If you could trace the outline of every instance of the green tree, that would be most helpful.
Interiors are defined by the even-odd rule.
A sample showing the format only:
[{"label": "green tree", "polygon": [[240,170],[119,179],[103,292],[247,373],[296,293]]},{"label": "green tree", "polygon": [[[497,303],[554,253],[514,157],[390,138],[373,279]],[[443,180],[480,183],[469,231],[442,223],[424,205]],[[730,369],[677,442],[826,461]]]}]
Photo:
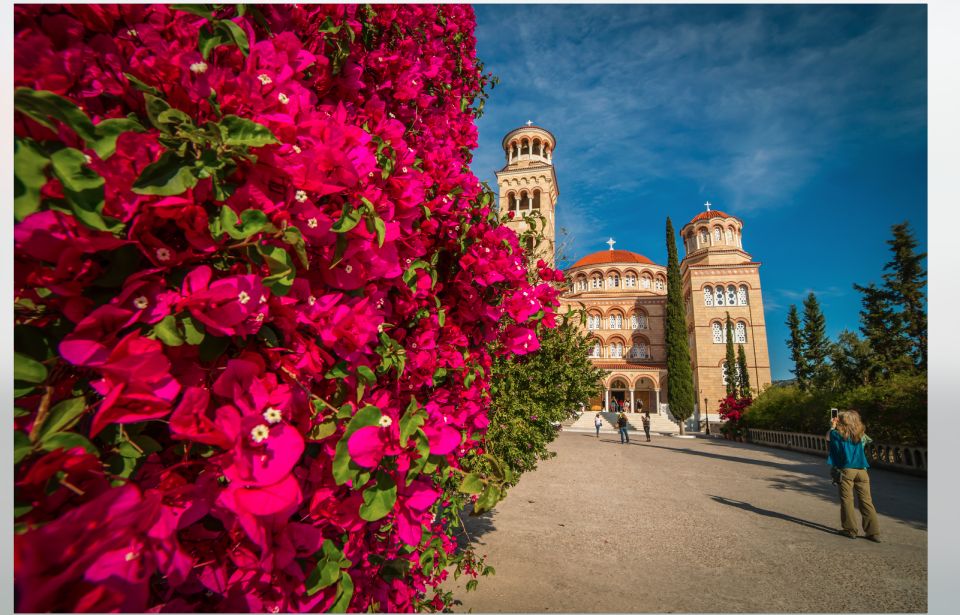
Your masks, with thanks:
[{"label": "green tree", "polygon": [[739,390],[739,397],[743,399],[752,397],[749,374],[746,355],[743,344],[738,344],[738,351],[737,362],[738,368]]},{"label": "green tree", "polygon": [[739,381],[737,373],[737,364],[733,340],[734,336],[732,319],[727,311],[725,326],[726,352],[726,358],[724,364],[724,374],[726,382],[726,390],[727,396],[737,397]]},{"label": "green tree", "polygon": [[860,329],[872,350],[877,368],[873,371],[878,375],[885,377],[891,374],[910,370],[912,366],[912,359],[910,355],[910,342],[903,332],[902,322],[894,310],[887,291],[871,283],[866,286],[854,285],[854,288],[862,294],[862,305],[860,313]]},{"label": "green tree", "polygon": [[789,329],[790,335],[787,341],[788,348],[790,352],[790,357],[794,364],[794,369],[790,371],[794,373],[799,388],[804,391],[807,387],[807,368],[803,350],[802,331],[798,311],[795,305],[791,305],[788,314],[786,323]]},{"label": "green tree", "polygon": [[893,254],[893,259],[883,267],[888,272],[883,275],[887,298],[896,310],[901,331],[909,338],[912,354],[916,366],[921,370],[926,370],[927,354],[927,321],[924,288],[926,284],[926,273],[923,263],[927,253],[916,253],[918,244],[907,222],[892,226],[893,238],[887,241]]},{"label": "green tree", "polygon": [[694,392],[687,334],[686,316],[678,257],[675,239],[675,232],[669,216],[666,221],[666,240],[668,256],[668,265],[667,278],[668,285],[665,330],[668,377],[668,400],[670,411],[680,424],[680,433],[684,434],[684,422],[693,414]]},{"label": "green tree", "polygon": [[833,373],[832,388],[839,390],[866,385],[876,380],[879,370],[875,354],[871,348],[869,340],[862,339],[853,332],[845,329],[838,336],[837,341],[831,345],[830,359]]},{"label": "green tree", "polygon": [[830,377],[830,370],[828,362],[830,343],[826,335],[824,316],[814,293],[810,292],[804,302],[803,328],[801,334],[803,346],[803,354],[809,382],[814,388],[825,387]]}]

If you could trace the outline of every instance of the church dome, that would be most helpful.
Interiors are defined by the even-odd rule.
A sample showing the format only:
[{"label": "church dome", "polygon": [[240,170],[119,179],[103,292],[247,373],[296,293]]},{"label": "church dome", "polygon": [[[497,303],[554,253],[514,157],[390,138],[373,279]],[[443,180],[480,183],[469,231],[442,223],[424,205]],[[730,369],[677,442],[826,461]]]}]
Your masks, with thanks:
[{"label": "church dome", "polygon": [[688,224],[692,224],[701,221],[708,220],[714,218],[731,218],[738,219],[736,217],[719,210],[707,210],[709,211],[702,212],[695,216]]},{"label": "church dome", "polygon": [[652,261],[646,257],[640,254],[626,250],[613,249],[615,250],[604,250],[593,253],[583,257],[574,264],[573,268],[590,265],[597,265],[617,263],[637,263],[655,265]]}]

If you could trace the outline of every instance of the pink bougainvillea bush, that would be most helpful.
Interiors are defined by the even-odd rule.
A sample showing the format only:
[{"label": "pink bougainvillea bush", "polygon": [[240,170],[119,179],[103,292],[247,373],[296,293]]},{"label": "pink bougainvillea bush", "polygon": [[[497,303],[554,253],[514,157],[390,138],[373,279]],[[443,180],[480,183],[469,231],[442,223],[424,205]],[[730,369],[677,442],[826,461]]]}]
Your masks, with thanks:
[{"label": "pink bougainvillea bush", "polygon": [[484,453],[492,353],[524,354],[538,348],[538,327],[553,326],[556,291],[529,281],[515,234],[497,223],[491,197],[468,168],[487,79],[475,57],[474,12],[464,6],[273,6],[177,9],[159,5],[16,6],[15,11],[15,580],[18,611],[405,611],[442,609],[451,596],[436,589],[451,567],[477,575],[477,560],[454,541],[459,512],[471,498],[481,510],[495,503],[506,478],[492,457],[490,476],[464,473],[463,460]]}]

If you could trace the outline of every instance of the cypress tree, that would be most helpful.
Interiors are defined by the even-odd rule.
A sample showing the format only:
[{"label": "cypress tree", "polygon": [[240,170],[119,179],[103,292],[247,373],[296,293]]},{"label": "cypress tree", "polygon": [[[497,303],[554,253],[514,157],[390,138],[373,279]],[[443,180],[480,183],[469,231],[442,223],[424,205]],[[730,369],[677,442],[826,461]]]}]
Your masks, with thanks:
[{"label": "cypress tree", "polygon": [[790,356],[795,368],[791,370],[794,374],[798,385],[801,390],[807,389],[807,373],[806,362],[804,357],[801,325],[796,305],[791,305],[788,313],[788,317],[786,323],[789,329],[790,335],[787,344],[790,351]]},{"label": "cypress tree", "polygon": [[738,397],[738,389],[739,381],[737,373],[737,365],[733,339],[733,327],[732,320],[728,311],[726,314],[725,333],[726,343],[726,357],[724,370],[726,381],[726,391],[728,396]]},{"label": "cypress tree", "polygon": [[737,364],[738,366],[739,390],[739,395],[740,399],[753,397],[750,388],[750,381],[745,350],[743,345],[739,343],[738,348]]},{"label": "cypress tree", "polygon": [[687,337],[686,314],[683,296],[679,264],[675,240],[675,233],[669,216],[666,222],[666,239],[668,256],[666,321],[665,326],[666,348],[668,375],[668,400],[670,411],[679,421],[681,434],[684,434],[684,421],[693,414],[694,394],[692,372]]},{"label": "cypress tree", "polygon": [[916,253],[917,243],[907,222],[892,226],[893,238],[887,242],[893,253],[893,260],[886,264],[884,268],[888,272],[883,275],[887,298],[898,312],[896,316],[903,334],[908,337],[915,364],[920,370],[926,370],[927,354],[927,320],[925,306],[924,288],[926,284],[926,272],[923,265],[926,253]]},{"label": "cypress tree", "polygon": [[803,354],[810,384],[814,387],[823,387],[830,376],[827,361],[830,349],[830,343],[826,336],[825,319],[815,295],[812,291],[804,302],[803,328],[801,336],[803,344]]}]

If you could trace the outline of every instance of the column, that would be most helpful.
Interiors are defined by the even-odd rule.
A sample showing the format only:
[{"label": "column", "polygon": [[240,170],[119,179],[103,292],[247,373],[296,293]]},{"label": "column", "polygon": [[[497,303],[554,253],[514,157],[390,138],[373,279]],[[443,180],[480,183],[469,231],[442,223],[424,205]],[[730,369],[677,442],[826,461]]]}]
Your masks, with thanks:
[{"label": "column", "polygon": [[635,412],[635,405],[634,390],[635,389],[631,388],[630,393],[630,402],[629,411],[631,412]]},{"label": "column", "polygon": [[660,390],[658,387],[655,391],[656,402],[655,403],[656,408],[655,409],[656,413],[660,414]]},{"label": "column", "polygon": [[610,411],[610,392],[609,388],[604,387],[605,396],[605,400],[604,411]]}]

